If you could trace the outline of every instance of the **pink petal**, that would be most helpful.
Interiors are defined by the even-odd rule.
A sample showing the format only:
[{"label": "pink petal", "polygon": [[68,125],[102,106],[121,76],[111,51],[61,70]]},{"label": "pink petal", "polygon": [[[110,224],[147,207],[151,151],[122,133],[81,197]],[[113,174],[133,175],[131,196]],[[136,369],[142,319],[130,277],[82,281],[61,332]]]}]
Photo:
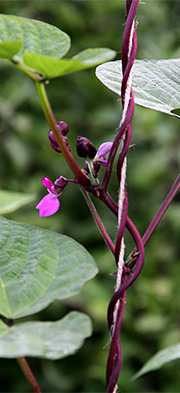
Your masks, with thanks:
[{"label": "pink petal", "polygon": [[42,182],[43,185],[51,192],[55,191],[54,190],[54,186],[52,182],[50,181],[49,177],[43,177]]},{"label": "pink petal", "polygon": [[39,203],[36,207],[36,209],[39,209],[39,216],[41,217],[45,217],[50,216],[56,213],[59,208],[60,204],[59,200],[58,199],[55,195],[51,194],[47,194]]},{"label": "pink petal", "polygon": [[106,142],[100,145],[95,157],[97,159],[103,157],[110,152],[111,148],[113,143],[111,142]]}]

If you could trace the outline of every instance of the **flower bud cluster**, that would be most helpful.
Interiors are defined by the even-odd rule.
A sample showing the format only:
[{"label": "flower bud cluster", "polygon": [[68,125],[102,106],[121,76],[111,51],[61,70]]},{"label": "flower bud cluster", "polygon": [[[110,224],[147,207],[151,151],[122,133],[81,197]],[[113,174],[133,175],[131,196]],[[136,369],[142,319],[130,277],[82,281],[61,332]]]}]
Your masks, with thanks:
[{"label": "flower bud cluster", "polygon": [[[57,127],[59,131],[63,137],[64,141],[68,147],[69,151],[71,151],[71,150],[68,144],[68,138],[66,136],[69,130],[68,126],[65,122],[61,121],[58,124],[57,122]],[[61,150],[58,145],[55,138],[52,130],[50,128],[49,133],[49,138],[51,146],[56,152],[61,153]]]}]

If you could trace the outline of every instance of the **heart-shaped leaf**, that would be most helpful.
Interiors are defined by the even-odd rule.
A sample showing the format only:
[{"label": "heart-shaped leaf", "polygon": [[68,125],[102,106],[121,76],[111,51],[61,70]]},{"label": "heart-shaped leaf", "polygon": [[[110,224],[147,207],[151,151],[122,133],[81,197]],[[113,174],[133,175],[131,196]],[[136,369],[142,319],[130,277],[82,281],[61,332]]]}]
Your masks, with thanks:
[{"label": "heart-shaped leaf", "polygon": [[[135,103],[145,107],[169,114],[180,118],[178,111],[180,107],[180,59],[170,59],[168,60],[136,60],[133,67],[132,74],[133,90],[135,99]],[[106,63],[97,67],[96,72],[97,76],[105,86],[119,95],[121,94],[121,90],[122,72],[121,61],[115,61]]]},{"label": "heart-shaped leaf", "polygon": [[84,50],[72,58],[73,59],[60,60],[70,48],[70,39],[68,35],[56,27],[39,21],[20,17],[5,15],[0,14],[0,57],[6,58],[11,60],[18,61],[18,67],[24,72],[32,78],[34,76],[27,70],[31,70],[42,75],[45,78],[53,78],[84,69],[100,64],[105,61],[111,60],[116,54],[116,52],[106,48],[96,48]]},{"label": "heart-shaped leaf", "polygon": [[46,78],[49,79],[62,76],[68,74],[78,71],[86,69],[101,63],[109,60],[115,57],[116,53],[115,51],[105,48],[94,48],[90,49],[87,49],[81,52],[72,58],[70,59],[56,59],[49,56],[43,56],[40,54],[34,54],[27,52],[24,53],[23,59],[25,64],[29,67],[33,68],[37,72],[42,75]]},{"label": "heart-shaped leaf", "polygon": [[[20,61],[22,64],[22,60],[24,52],[41,54],[43,56],[49,56],[55,58],[60,58],[66,54],[70,47],[70,39],[68,35],[56,27],[46,23],[36,20],[9,15],[0,14],[0,43],[3,44],[3,52],[0,51],[0,56],[5,57],[9,59],[15,55],[14,59]],[[16,47],[13,54],[12,50],[13,42],[16,41]],[[17,51],[17,42],[19,42],[19,47]],[[19,52],[19,50],[22,42],[23,46]],[[12,51],[9,54],[9,48]],[[7,56],[4,55],[7,53]],[[2,52],[3,56],[1,56]]]},{"label": "heart-shaped leaf", "polygon": [[15,358],[25,356],[44,358],[53,360],[62,358],[71,354],[78,350],[82,345],[85,338],[91,336],[91,323],[89,317],[79,312],[71,312],[61,320],[54,322],[27,322],[18,324],[9,328],[0,320],[0,357],[9,358]]},{"label": "heart-shaped leaf", "polygon": [[180,343],[178,343],[165,349],[160,351],[155,355],[147,362],[145,364],[140,370],[139,372],[134,375],[133,380],[141,376],[146,373],[160,368],[167,363],[173,360],[178,359],[180,358]]},{"label": "heart-shaped leaf", "polygon": [[85,282],[93,277],[97,273],[97,269],[93,259],[87,251],[74,240],[66,236],[57,234],[51,231],[10,221],[0,217],[0,300],[0,314],[12,319],[35,313],[43,309],[50,303],[56,299],[64,299],[72,296],[78,293]]},{"label": "heart-shaped leaf", "polygon": [[35,199],[35,195],[31,195],[15,192],[8,191],[4,190],[0,190],[0,214],[3,215],[12,212],[25,205],[30,203],[31,202]]}]

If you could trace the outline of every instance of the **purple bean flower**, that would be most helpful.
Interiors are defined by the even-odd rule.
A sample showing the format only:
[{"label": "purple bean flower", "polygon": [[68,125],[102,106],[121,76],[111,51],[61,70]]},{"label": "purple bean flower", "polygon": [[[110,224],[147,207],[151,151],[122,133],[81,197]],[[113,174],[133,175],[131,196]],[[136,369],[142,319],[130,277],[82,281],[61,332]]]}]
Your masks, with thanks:
[{"label": "purple bean flower", "polygon": [[52,183],[48,177],[44,177],[42,180],[42,184],[47,188],[48,192],[48,194],[42,198],[42,199],[38,204],[35,209],[39,209],[39,216],[42,217],[47,217],[52,215],[56,213],[58,210],[60,206],[60,202],[58,198],[61,194],[63,191],[67,183],[67,180],[62,176],[60,176],[60,178],[56,180],[54,184]]},{"label": "purple bean flower", "polygon": [[107,165],[106,155],[110,152],[111,148],[113,143],[111,142],[106,142],[100,145],[98,150],[93,160],[93,164],[94,163],[98,162],[99,163],[103,166],[106,167]]},{"label": "purple bean flower", "polygon": [[[76,142],[77,152],[79,156],[86,158],[85,161],[85,165],[84,170],[85,170],[87,174],[92,173],[93,177],[96,178],[98,173],[100,169],[100,165],[104,166],[105,168],[107,165],[107,161],[106,156],[110,151],[112,147],[113,142],[106,142],[100,145],[98,150],[96,153],[96,149],[88,139],[83,137],[78,137]],[[89,158],[91,162],[91,165],[88,159]]]}]

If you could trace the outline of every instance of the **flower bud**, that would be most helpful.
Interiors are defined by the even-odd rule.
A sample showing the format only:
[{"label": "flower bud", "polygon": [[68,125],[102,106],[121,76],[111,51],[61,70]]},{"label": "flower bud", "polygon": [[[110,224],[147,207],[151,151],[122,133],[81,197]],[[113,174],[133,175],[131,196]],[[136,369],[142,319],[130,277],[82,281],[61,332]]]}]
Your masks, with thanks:
[{"label": "flower bud", "polygon": [[77,154],[81,157],[93,159],[95,157],[96,153],[96,149],[93,145],[87,138],[79,136],[76,141],[76,146]]},{"label": "flower bud", "polygon": [[65,177],[61,176],[54,182],[54,186],[56,190],[56,188],[64,189],[64,188],[67,184],[67,179]]},{"label": "flower bud", "polygon": [[[68,145],[68,140],[66,136],[64,136],[68,133],[69,129],[68,126],[65,122],[61,121],[57,124],[57,127],[60,133],[62,134],[64,141],[68,147],[69,151],[71,151],[71,149]],[[49,138],[51,146],[55,151],[61,153],[61,150],[58,145],[55,138],[52,130],[50,128],[49,133]]]},{"label": "flower bud", "polygon": [[49,133],[49,138],[51,146],[53,149],[54,150],[57,152],[61,153],[61,150],[58,145],[55,138],[52,130],[50,128]]},{"label": "flower bud", "polygon": [[65,122],[61,121],[57,123],[57,127],[63,136],[66,136],[69,131],[69,127],[68,126]]}]

